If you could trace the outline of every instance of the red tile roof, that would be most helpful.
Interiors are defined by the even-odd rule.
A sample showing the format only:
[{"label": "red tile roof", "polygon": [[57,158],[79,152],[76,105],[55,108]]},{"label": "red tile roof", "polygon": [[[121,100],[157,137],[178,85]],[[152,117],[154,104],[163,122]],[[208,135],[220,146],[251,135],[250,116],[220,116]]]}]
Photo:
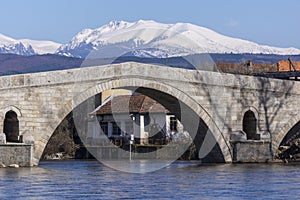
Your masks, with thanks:
[{"label": "red tile roof", "polygon": [[161,105],[161,104],[147,96],[140,94],[135,94],[131,96],[129,95],[116,96],[111,100],[101,107],[101,109],[97,111],[97,114],[100,115],[116,113],[166,113],[170,113],[166,108]]},{"label": "red tile roof", "polygon": [[[294,71],[294,70],[291,65],[291,63],[287,60],[282,60],[277,63],[279,73],[280,72]],[[297,70],[299,71],[300,69],[300,62],[292,62],[294,66],[296,69]]]}]

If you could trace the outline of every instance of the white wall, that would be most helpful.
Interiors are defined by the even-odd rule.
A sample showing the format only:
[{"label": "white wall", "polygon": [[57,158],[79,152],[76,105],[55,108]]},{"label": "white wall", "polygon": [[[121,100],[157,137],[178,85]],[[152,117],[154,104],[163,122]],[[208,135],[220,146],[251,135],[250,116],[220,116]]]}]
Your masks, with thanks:
[{"label": "white wall", "polygon": [[[150,123],[147,125],[145,125],[145,119],[147,118],[146,114],[136,114],[135,117],[135,124],[130,114],[126,113],[118,113],[120,114],[108,115],[104,116],[102,120],[104,122],[109,122],[108,125],[108,137],[112,136],[113,127],[112,126],[112,122],[116,122],[120,128],[122,132],[125,132],[129,134],[134,133],[135,138],[139,138],[142,145],[143,144],[147,144],[148,142],[148,137],[150,137],[149,133],[151,125],[156,123],[160,127],[162,132],[171,134],[170,127],[170,118],[175,116],[173,115],[167,115],[164,113],[150,113],[149,115],[150,119]],[[181,121],[177,120],[177,128],[178,132],[183,133],[183,125],[179,122]],[[92,123],[88,125],[90,126],[88,127],[93,126],[92,130],[97,132],[95,125],[91,125]],[[125,124],[127,123],[131,123],[132,125],[130,128]],[[92,136],[92,133],[89,133],[89,136]],[[95,134],[94,137],[98,137]],[[102,130],[98,130],[98,132],[100,131]],[[98,119],[101,120],[101,118]]]}]

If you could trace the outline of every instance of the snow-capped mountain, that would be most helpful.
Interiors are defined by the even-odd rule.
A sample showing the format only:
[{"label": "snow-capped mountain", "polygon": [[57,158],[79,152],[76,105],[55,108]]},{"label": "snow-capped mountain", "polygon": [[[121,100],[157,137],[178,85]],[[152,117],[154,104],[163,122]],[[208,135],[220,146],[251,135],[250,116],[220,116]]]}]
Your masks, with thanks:
[{"label": "snow-capped mountain", "polygon": [[96,29],[85,29],[73,37],[69,43],[61,45],[61,44],[49,41],[42,41],[25,39],[17,40],[0,34],[0,53],[11,53],[21,55],[51,54],[55,53],[61,55],[80,58],[93,57],[112,58],[122,56],[153,57],[162,58],[189,55],[190,54],[207,53],[237,53],[268,54],[291,55],[296,55],[300,54],[300,50],[295,48],[281,48],[262,45],[245,40],[225,36],[206,28],[187,23],[164,24],[153,21],[145,21],[141,20],[136,22],[113,21],[108,24]]},{"label": "snow-capped mountain", "polygon": [[17,40],[14,39],[6,36],[2,34],[0,34],[0,53],[9,53],[27,56],[32,55],[40,54],[55,53],[61,44],[49,41],[41,41],[25,39]]},{"label": "snow-capped mountain", "polygon": [[96,29],[85,29],[72,38],[70,42],[61,46],[57,51],[57,54],[84,58],[91,55],[91,53],[101,57],[116,57],[124,55],[133,55],[143,57],[166,57],[181,56],[189,54],[202,53],[242,53],[291,55],[300,54],[300,50],[295,48],[281,48],[262,45],[252,42],[240,39],[225,36],[209,29],[188,23],[166,24],[158,23],[154,21],[145,21],[141,20],[133,23],[122,21],[113,21],[108,24]]},{"label": "snow-capped mountain", "polygon": [[54,54],[61,45],[62,44],[51,41],[47,41],[43,40],[43,41],[38,40],[22,39],[18,41],[22,42],[24,44],[29,46],[30,45],[34,49],[35,53],[40,54]]}]

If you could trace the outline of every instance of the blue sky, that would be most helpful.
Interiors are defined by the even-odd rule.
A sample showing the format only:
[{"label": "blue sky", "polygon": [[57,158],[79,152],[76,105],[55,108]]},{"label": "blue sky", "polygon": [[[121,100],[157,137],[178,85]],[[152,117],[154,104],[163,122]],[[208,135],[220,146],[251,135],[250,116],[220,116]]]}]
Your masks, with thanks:
[{"label": "blue sky", "polygon": [[141,0],[5,0],[1,1],[0,14],[0,33],[4,34],[17,39],[23,38],[52,40],[57,42],[64,43],[68,42],[76,33],[85,28],[97,28],[113,20],[136,21],[140,19],[151,19],[160,22],[165,23],[188,22],[209,28],[225,35],[250,40],[258,43],[281,47],[295,47],[300,48],[300,28],[299,24],[300,18],[300,1],[296,0],[253,0],[249,1],[235,0],[208,0],[204,1],[198,0],[153,0],[149,1]]}]

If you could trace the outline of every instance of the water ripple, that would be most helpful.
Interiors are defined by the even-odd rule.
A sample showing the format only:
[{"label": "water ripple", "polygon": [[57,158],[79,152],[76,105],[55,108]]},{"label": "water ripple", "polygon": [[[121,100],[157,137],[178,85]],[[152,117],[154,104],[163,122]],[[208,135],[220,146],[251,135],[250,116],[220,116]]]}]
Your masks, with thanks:
[{"label": "water ripple", "polygon": [[300,165],[268,164],[251,164],[235,165],[231,164],[213,165],[200,165],[196,162],[176,162],[165,168],[151,173],[139,174],[133,174],[121,172],[111,169],[95,161],[67,161],[65,162],[42,162],[39,167],[14,169],[8,168],[0,169],[0,199],[30,199],[34,200],[45,199],[259,199],[297,199],[300,195]]}]

